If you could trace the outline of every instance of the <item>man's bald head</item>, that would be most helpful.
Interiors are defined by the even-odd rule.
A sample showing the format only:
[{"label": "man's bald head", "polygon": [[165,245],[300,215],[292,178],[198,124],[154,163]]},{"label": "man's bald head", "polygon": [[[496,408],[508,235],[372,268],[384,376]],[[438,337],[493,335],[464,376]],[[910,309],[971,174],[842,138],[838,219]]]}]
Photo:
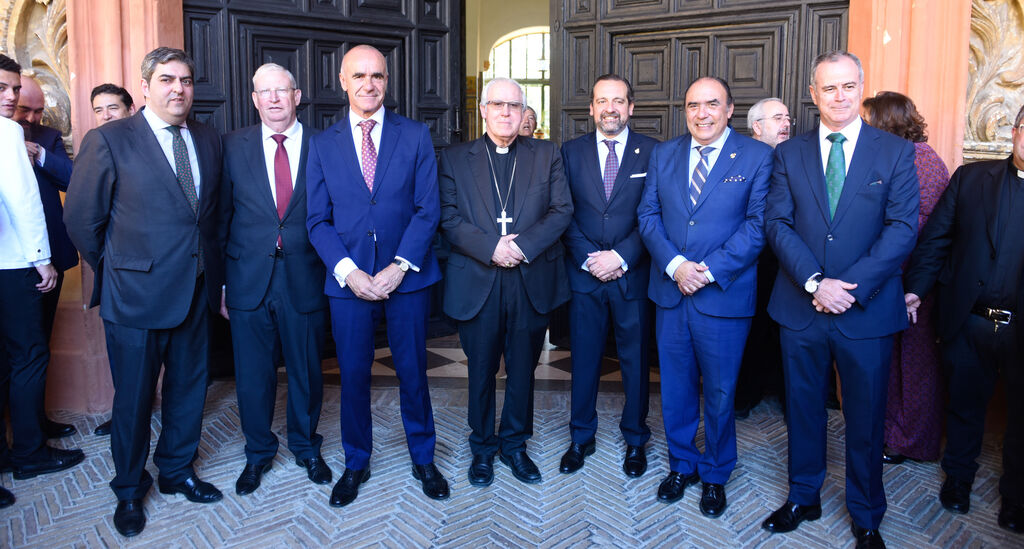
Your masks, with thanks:
[{"label": "man's bald head", "polygon": [[342,87],[348,96],[350,111],[361,118],[370,118],[383,104],[387,85],[388,75],[385,57],[376,48],[366,45],[353,46],[343,57],[339,79]]},{"label": "man's bald head", "polygon": [[18,101],[18,105],[14,115],[13,119],[18,122],[27,129],[37,126],[41,123],[42,118],[45,107],[45,95],[39,83],[32,77],[26,76],[22,76],[21,81],[21,90]]}]

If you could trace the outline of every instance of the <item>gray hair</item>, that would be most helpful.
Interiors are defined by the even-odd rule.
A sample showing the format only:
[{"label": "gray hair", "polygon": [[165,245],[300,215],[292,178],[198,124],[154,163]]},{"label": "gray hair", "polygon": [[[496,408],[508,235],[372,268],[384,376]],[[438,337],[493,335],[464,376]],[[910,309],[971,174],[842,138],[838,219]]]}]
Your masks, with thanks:
[{"label": "gray hair", "polygon": [[1021,108],[1018,112],[1015,119],[1014,126],[1015,127],[1019,127],[1024,119],[1024,106],[1023,104]]},{"label": "gray hair", "polygon": [[266,73],[275,71],[284,72],[288,77],[292,88],[298,88],[296,79],[290,71],[281,65],[274,63],[266,63],[257,68],[252,79],[253,85],[255,89],[257,78]]},{"label": "gray hair", "polygon": [[512,83],[519,91],[524,110],[526,105],[525,91],[519,83],[513,79],[504,77],[496,77],[485,84],[485,85],[481,93],[480,105],[482,106],[486,104],[488,100],[491,87],[497,83]]},{"label": "gray hair", "polygon": [[749,108],[747,115],[747,128],[752,131],[754,122],[764,118],[764,106],[770,102],[775,102],[784,103],[781,98],[773,97],[761,99]]},{"label": "gray hair", "polygon": [[864,80],[864,70],[861,62],[857,56],[846,51],[840,50],[831,50],[816,57],[812,64],[810,76],[810,84],[813,88],[815,84],[815,76],[818,66],[824,63],[832,63],[837,62],[844,58],[852,60],[857,66],[859,73],[859,83],[863,84]]},{"label": "gray hair", "polygon": [[159,47],[146,54],[141,65],[141,77],[149,83],[157,65],[164,64],[174,61],[180,62],[186,65],[189,69],[190,75],[194,78],[196,70],[194,62],[190,56],[182,50],[168,47]]}]

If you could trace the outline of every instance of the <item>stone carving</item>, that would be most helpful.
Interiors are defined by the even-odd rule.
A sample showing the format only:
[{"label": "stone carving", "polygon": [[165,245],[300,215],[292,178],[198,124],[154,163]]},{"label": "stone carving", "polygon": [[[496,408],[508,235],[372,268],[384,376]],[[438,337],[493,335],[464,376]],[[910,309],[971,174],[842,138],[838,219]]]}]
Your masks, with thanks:
[{"label": "stone carving", "polygon": [[1014,118],[1024,101],[1024,0],[974,0],[972,4],[967,109],[964,149],[964,161],[1007,157],[1011,148],[1010,133]]},{"label": "stone carving", "polygon": [[46,108],[43,119],[44,124],[58,129],[64,134],[66,142],[70,145],[70,73],[68,63],[68,43],[66,9],[66,0],[0,0],[0,52],[13,58],[31,75],[39,81],[46,97]]}]

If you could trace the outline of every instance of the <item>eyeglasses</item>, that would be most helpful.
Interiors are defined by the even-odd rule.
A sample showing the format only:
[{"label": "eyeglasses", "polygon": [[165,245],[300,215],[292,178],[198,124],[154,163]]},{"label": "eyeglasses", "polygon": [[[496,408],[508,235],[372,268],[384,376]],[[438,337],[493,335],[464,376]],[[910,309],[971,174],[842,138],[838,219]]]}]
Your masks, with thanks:
[{"label": "eyeglasses", "polygon": [[523,103],[519,102],[497,101],[486,101],[487,106],[499,111],[503,111],[506,107],[510,110],[523,110]]},{"label": "eyeglasses", "polygon": [[762,121],[770,118],[777,123],[782,123],[783,121],[787,121],[792,125],[796,125],[796,119],[784,114],[777,114],[770,117],[764,117],[754,120],[757,121]]},{"label": "eyeglasses", "polygon": [[278,96],[283,96],[288,93],[294,90],[295,88],[290,87],[286,88],[282,88],[268,89],[256,90],[255,93],[262,99],[266,99],[270,98],[272,94]]}]

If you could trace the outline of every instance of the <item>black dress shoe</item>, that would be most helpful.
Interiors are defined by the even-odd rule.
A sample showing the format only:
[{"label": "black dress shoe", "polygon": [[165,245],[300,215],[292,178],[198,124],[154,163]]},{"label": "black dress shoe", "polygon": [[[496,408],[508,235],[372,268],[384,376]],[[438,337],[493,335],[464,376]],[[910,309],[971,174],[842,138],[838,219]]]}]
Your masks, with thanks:
[{"label": "black dress shoe", "polygon": [[585,457],[594,454],[596,448],[595,441],[592,440],[584,444],[571,443],[569,449],[561,456],[559,471],[566,474],[572,473],[577,471],[583,467],[585,461]]},{"label": "black dress shoe", "polygon": [[124,537],[132,537],[141,533],[144,529],[146,522],[146,518],[143,509],[143,505],[141,499],[132,499],[128,500],[119,500],[113,518],[114,525],[117,531]]},{"label": "black dress shoe", "polygon": [[474,454],[471,466],[468,472],[468,479],[471,485],[481,487],[489,486],[493,481],[493,465],[494,455]]},{"label": "black dress shoe", "polygon": [[860,527],[855,524],[851,524],[851,531],[856,539],[856,549],[886,549],[885,543],[877,529],[868,529]]},{"label": "black dress shoe", "polygon": [[9,491],[4,487],[0,486],[0,509],[8,507],[14,504],[16,500],[14,494]]},{"label": "black dress shoe", "polygon": [[84,461],[84,453],[79,448],[70,450],[50,447],[46,446],[44,450],[44,456],[29,463],[18,465],[14,465],[13,478],[19,480],[32,478],[44,474],[66,470]]},{"label": "black dress shoe", "polygon": [[682,498],[687,487],[694,484],[699,481],[699,476],[696,472],[686,475],[673,471],[672,470],[660,484],[657,494],[657,500],[664,503],[673,503],[678,501]]},{"label": "black dress shoe", "polygon": [[803,520],[812,521],[821,518],[821,508],[820,504],[812,505],[799,505],[788,500],[784,505],[770,515],[762,524],[764,529],[774,533],[785,533],[795,530]]},{"label": "black dress shoe", "polygon": [[197,476],[193,475],[179,483],[164,482],[162,478],[157,480],[160,493],[165,494],[183,494],[189,501],[197,503],[212,503],[222,499],[222,494],[216,487],[211,484],[201,480]]},{"label": "black dress shoe", "polygon": [[504,454],[500,454],[500,461],[510,467],[515,478],[524,483],[531,484],[535,484],[541,482],[542,476],[537,467],[524,450],[515,453],[510,456]]},{"label": "black dress shoe", "polygon": [[939,497],[941,503],[944,508],[954,513],[961,514],[966,514],[970,508],[970,501],[971,483],[947,475],[946,479],[941,487]]},{"label": "black dress shoe", "polygon": [[331,482],[333,478],[333,474],[321,455],[296,461],[297,464],[306,468],[308,479],[317,484],[327,484]]},{"label": "black dress shoe", "polygon": [[262,476],[271,469],[272,461],[269,460],[261,464],[246,464],[235,485],[236,494],[241,495],[247,495],[252,493],[260,486]]},{"label": "black dress shoe", "polygon": [[882,457],[882,463],[886,465],[896,465],[901,464],[907,459],[906,456],[897,453],[884,450]]},{"label": "black dress shoe", "polygon": [[97,426],[94,430],[94,435],[99,436],[109,436],[111,433],[111,429],[112,421],[108,420]]},{"label": "black dress shoe", "polygon": [[74,425],[56,422],[44,417],[41,425],[45,436],[49,439],[62,438],[74,435],[78,431]]},{"label": "black dress shoe", "polygon": [[704,515],[713,518],[717,518],[721,516],[727,506],[726,493],[722,484],[709,483],[705,482],[702,487],[702,495],[699,504],[700,511]]},{"label": "black dress shoe", "polygon": [[330,505],[334,507],[341,507],[347,505],[356,499],[360,485],[365,482],[370,478],[370,470],[368,466],[366,469],[360,470],[346,469],[339,480],[334,487],[330,499]]},{"label": "black dress shoe", "polygon": [[647,471],[647,460],[644,446],[627,446],[622,466],[623,470],[627,476],[636,478],[641,476]]},{"label": "black dress shoe", "polygon": [[1004,502],[1001,506],[998,516],[998,523],[1000,527],[1016,533],[1024,533],[1024,504],[1018,503],[1008,503]]},{"label": "black dress shoe", "polygon": [[443,500],[448,498],[450,494],[448,482],[446,480],[433,463],[423,465],[419,465],[413,464],[412,470],[414,479],[421,481],[423,493],[428,497],[435,500]]}]

